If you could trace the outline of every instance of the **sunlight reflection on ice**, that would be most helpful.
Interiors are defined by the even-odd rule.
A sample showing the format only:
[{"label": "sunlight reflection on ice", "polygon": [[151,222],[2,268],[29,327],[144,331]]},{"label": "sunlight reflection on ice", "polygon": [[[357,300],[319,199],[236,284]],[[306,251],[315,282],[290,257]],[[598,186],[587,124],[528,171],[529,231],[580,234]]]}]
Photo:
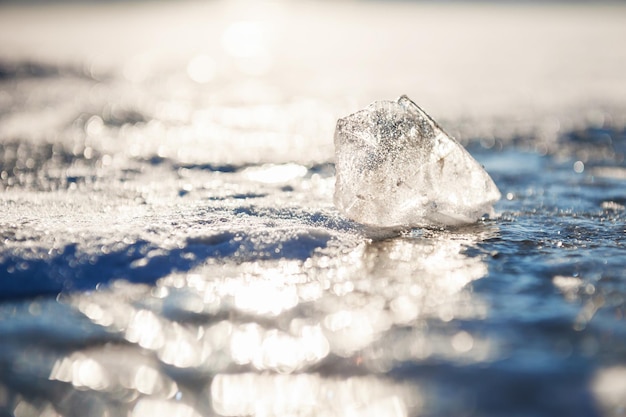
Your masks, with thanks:
[{"label": "sunlight reflection on ice", "polygon": [[262,282],[260,283],[252,283],[247,286],[242,286],[234,295],[234,304],[239,310],[252,312],[258,315],[264,315],[277,316],[282,312],[296,306],[299,302],[296,286],[278,286]]},{"label": "sunlight reflection on ice", "polygon": [[597,401],[607,415],[622,415],[626,407],[626,367],[622,366],[615,366],[599,370],[591,382],[591,389]]},{"label": "sunlight reflection on ice", "polygon": [[403,417],[408,415],[408,408],[414,409],[420,406],[421,400],[418,389],[371,377],[351,378],[344,380],[327,379],[317,375],[273,375],[241,374],[235,375],[221,374],[216,376],[211,386],[211,396],[215,412],[225,416],[246,416],[250,415],[265,416],[303,415]]},{"label": "sunlight reflection on ice", "polygon": [[[479,319],[487,315],[487,306],[465,289],[470,282],[486,275],[488,269],[480,257],[469,257],[462,252],[475,241],[476,236],[471,235],[442,233],[430,236],[426,239],[405,238],[372,243],[355,249],[359,255],[355,264],[342,266],[348,270],[341,275],[352,284],[341,288],[349,288],[350,292],[341,294],[336,310],[325,316],[322,322],[333,352],[342,356],[349,356],[358,351],[373,345],[383,335],[389,340],[389,332],[393,325],[412,325],[417,330],[425,321],[434,319],[448,322],[455,318]],[[436,335],[426,338],[417,331],[414,336],[422,347],[415,351],[401,353],[383,349],[385,358],[381,361],[399,359],[407,360],[412,356],[422,358],[434,351],[443,356],[454,357],[460,354],[479,362],[489,357],[490,351],[486,342],[475,343],[470,333],[463,332],[442,338]],[[378,360],[373,357],[375,368]],[[375,280],[367,278],[377,276]]]},{"label": "sunlight reflection on ice", "polygon": [[[380,241],[358,240],[339,257],[328,257],[322,248],[305,260],[269,259],[261,261],[218,264],[212,261],[184,274],[172,274],[159,281],[156,288],[117,282],[108,289],[72,296],[67,300],[95,324],[152,353],[159,366],[149,362],[133,364],[118,376],[112,372],[117,368],[100,360],[97,352],[84,351],[59,360],[49,378],[94,390],[107,391],[120,385],[141,394],[171,399],[177,389],[162,366],[203,377],[218,374],[210,387],[214,411],[229,416],[302,414],[403,416],[420,405],[413,401],[416,388],[408,395],[394,383],[372,378],[327,379],[313,374],[294,374],[317,368],[333,368],[332,362],[340,358],[349,369],[386,373],[398,363],[419,362],[433,357],[458,363],[473,363],[491,360],[498,356],[491,341],[466,329],[448,325],[442,332],[437,323],[448,323],[454,319],[483,319],[488,308],[467,285],[487,274],[487,268],[481,256],[469,256],[464,252],[490,233],[488,228],[470,232],[428,231]],[[133,415],[146,415],[157,405],[142,400],[134,408]],[[237,375],[220,374],[234,366],[245,372],[262,372]],[[194,408],[172,408],[172,413],[194,413]],[[197,241],[210,244],[222,241],[206,239]],[[167,401],[163,407],[176,407]]]},{"label": "sunlight reflection on ice", "polygon": [[50,375],[50,379],[71,383],[78,388],[89,388],[98,391],[103,390],[109,387],[109,382],[101,365],[96,361],[81,354],[66,358],[56,363]]},{"label": "sunlight reflection on ice", "polygon": [[139,311],[133,315],[126,331],[126,339],[132,343],[136,343],[140,346],[149,349],[156,349],[162,346],[165,342],[159,318],[152,312],[144,310]]},{"label": "sunlight reflection on ice", "polygon": [[159,400],[144,398],[139,401],[134,408],[131,417],[150,417],[157,416],[180,417],[199,417],[203,416],[187,404],[164,400]]},{"label": "sunlight reflection on ice", "polygon": [[[465,289],[468,283],[485,275],[487,271],[482,258],[465,256],[463,249],[474,243],[476,236],[443,232],[426,238],[404,238],[358,245],[341,259],[329,263],[325,256],[316,256],[306,262],[306,276],[298,261],[267,261],[265,266],[243,264],[232,271],[234,275],[221,279],[207,279],[200,269],[186,277],[185,282],[177,284],[174,278],[163,280],[160,302],[173,314],[172,308],[196,314],[214,314],[221,310],[249,314],[253,317],[279,317],[286,314],[294,315],[290,329],[267,329],[255,323],[228,321],[233,328],[220,336],[229,338],[230,352],[235,363],[252,365],[257,369],[282,369],[289,372],[320,361],[330,352],[343,356],[349,356],[369,346],[395,325],[418,325],[425,320],[435,319],[447,322],[455,318],[480,318],[486,316],[486,306]],[[94,322],[123,331],[126,340],[147,349],[157,351],[164,362],[180,367],[199,366],[211,356],[212,346],[209,336],[165,320],[149,309],[136,310],[125,303],[104,296],[104,305],[96,295],[76,300],[78,308]],[[451,338],[451,346],[460,353],[466,353],[480,345],[465,331]],[[297,307],[312,300],[319,300],[318,304],[306,313]],[[177,287],[167,291],[168,284]]]},{"label": "sunlight reflection on ice", "polygon": [[191,329],[186,328],[174,323],[168,333],[166,342],[158,352],[158,356],[164,363],[181,368],[196,367],[205,362],[212,353],[211,340],[207,338],[200,337],[201,329],[195,332]]},{"label": "sunlight reflection on ice", "polygon": [[[77,122],[73,134],[82,141],[81,155],[88,148],[87,156],[93,157],[94,148],[103,155],[115,155],[121,162],[127,158],[143,158],[149,160],[155,156],[174,159],[184,163],[200,163],[205,162],[246,164],[262,161],[266,163],[284,163],[290,167],[294,155],[299,155],[298,162],[326,161],[334,148],[325,139],[332,134],[332,127],[335,121],[335,114],[320,101],[301,98],[282,99],[272,98],[276,93],[265,85],[252,79],[245,84],[245,99],[230,100],[225,104],[218,105],[212,102],[192,106],[184,90],[179,91],[172,87],[175,97],[169,100],[144,101],[136,97],[121,102],[118,109],[92,115],[82,123]],[[217,64],[212,56],[200,52],[186,63],[186,77],[198,84],[207,84],[217,79]],[[257,62],[252,68],[256,71],[263,67]],[[94,101],[99,97],[94,91]]]},{"label": "sunlight reflection on ice", "polygon": [[[132,399],[134,390],[140,394],[166,398],[172,397],[178,390],[177,384],[161,372],[158,366],[149,358],[121,347],[105,347],[104,349],[95,351],[77,352],[65,357],[61,358],[55,362],[48,379],[70,383],[77,388],[98,391],[121,393],[125,391]],[[114,357],[113,354],[124,355],[120,357]]]},{"label": "sunlight reflection on ice", "polygon": [[231,341],[231,353],[234,362],[238,364],[252,364],[257,370],[271,370],[283,373],[289,373],[318,362],[328,355],[329,351],[328,343],[319,326],[302,326],[299,337],[294,337],[284,332],[274,329],[266,331],[256,324],[246,324],[238,327],[234,332]]},{"label": "sunlight reflection on ice", "polygon": [[244,172],[244,176],[252,180],[270,184],[274,184],[288,182],[295,179],[300,178],[306,175],[307,171],[306,167],[296,164],[285,164],[283,165],[266,165],[259,167],[255,167],[247,168]]}]

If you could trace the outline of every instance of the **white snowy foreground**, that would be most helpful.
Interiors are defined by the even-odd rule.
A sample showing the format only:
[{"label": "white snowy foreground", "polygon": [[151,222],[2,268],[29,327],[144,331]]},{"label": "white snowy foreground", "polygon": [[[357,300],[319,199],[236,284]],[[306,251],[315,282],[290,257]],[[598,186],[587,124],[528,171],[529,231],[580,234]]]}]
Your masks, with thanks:
[{"label": "white snowy foreground", "polygon": [[[626,69],[626,5],[515,4],[391,2],[144,1],[0,4],[0,416],[388,416],[620,415],[625,406],[626,286],[624,253]],[[361,225],[381,222],[342,213],[334,205],[336,159],[333,138],[337,121],[376,101],[403,95],[409,95],[476,157],[467,173],[479,172],[486,197],[470,215],[478,217],[503,192],[492,217],[461,227],[414,228],[394,233]],[[456,171],[458,180],[441,188],[468,188],[475,182]],[[397,187],[413,184],[380,174]],[[412,225],[404,211],[397,222]]]}]

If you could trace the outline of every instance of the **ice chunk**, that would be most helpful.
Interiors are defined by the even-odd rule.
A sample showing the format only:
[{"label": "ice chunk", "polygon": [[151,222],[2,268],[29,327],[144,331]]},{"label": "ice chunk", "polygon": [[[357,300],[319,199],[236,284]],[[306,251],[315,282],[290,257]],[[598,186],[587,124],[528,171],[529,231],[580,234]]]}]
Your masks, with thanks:
[{"label": "ice chunk", "polygon": [[500,193],[493,181],[480,164],[457,142],[442,130],[436,122],[405,95],[394,101],[381,101],[373,103],[365,109],[338,120],[335,135],[336,169],[335,204],[348,218],[367,225],[387,227],[402,226],[453,225],[474,222],[485,214],[494,215],[492,206],[500,197]]}]

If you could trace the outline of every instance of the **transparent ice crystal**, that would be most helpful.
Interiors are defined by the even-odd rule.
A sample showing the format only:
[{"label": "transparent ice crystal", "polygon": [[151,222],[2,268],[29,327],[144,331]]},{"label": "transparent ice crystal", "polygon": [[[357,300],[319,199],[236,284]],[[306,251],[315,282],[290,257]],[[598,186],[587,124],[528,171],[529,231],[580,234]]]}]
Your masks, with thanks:
[{"label": "transparent ice crystal", "polygon": [[493,215],[493,204],[502,196],[492,179],[479,163],[455,140],[443,131],[435,121],[406,96],[402,96],[396,101],[379,101],[358,112],[338,120],[335,135],[336,168],[335,205],[350,219],[371,226],[391,227],[402,226],[454,225],[475,222],[485,214]]}]

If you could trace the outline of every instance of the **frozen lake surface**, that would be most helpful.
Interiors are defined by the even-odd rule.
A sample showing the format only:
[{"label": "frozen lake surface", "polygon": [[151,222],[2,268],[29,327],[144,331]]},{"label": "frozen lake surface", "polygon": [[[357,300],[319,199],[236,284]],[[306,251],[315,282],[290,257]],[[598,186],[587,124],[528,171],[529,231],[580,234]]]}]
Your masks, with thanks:
[{"label": "frozen lake surface", "polygon": [[[436,5],[427,3],[219,2],[0,6],[0,416],[517,416],[617,416],[626,414],[626,260],[625,252],[626,156],[626,7],[618,5]],[[333,207],[335,121],[379,99],[392,100],[406,92],[462,143],[492,177],[504,197],[495,205],[496,216],[465,227],[412,229],[394,235],[349,221]]]}]

